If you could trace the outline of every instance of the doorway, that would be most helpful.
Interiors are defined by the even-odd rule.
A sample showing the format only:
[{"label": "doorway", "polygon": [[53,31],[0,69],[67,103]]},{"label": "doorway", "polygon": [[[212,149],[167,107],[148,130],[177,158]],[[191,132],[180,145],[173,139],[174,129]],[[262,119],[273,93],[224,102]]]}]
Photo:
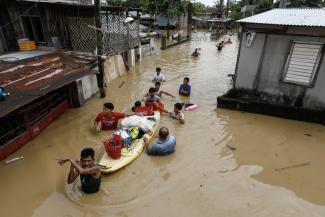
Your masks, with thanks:
[{"label": "doorway", "polygon": [[45,43],[45,38],[42,23],[40,17],[22,17],[26,36],[27,37],[31,40],[36,42],[37,43]]}]

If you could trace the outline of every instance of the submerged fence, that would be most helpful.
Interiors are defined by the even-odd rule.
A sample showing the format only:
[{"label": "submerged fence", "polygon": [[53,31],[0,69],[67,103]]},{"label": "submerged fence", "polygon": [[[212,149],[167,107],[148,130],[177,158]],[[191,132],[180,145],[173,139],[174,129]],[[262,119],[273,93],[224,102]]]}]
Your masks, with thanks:
[{"label": "submerged fence", "polygon": [[[136,20],[132,23],[123,24],[126,17],[125,15],[102,14],[102,23],[103,41],[103,45],[104,53],[110,55],[119,53],[134,47],[139,44],[139,22],[140,21]],[[67,20],[69,30],[70,38],[73,50],[85,52],[95,52],[96,48],[96,33],[94,28],[88,26],[95,26],[95,19],[87,17],[68,17]]]}]

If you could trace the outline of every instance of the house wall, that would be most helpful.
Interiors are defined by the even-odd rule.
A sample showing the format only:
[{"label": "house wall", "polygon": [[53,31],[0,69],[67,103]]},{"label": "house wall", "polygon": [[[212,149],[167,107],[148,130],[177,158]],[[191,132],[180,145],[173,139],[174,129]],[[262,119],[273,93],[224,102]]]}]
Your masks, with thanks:
[{"label": "house wall", "polygon": [[262,51],[266,35],[267,34],[256,34],[256,35],[253,42],[252,41],[251,47],[246,47],[244,44],[244,38],[242,37],[241,41],[240,54],[239,52],[238,64],[236,74],[236,79],[235,88],[238,88],[253,89],[254,80],[256,76],[261,55],[262,55]]},{"label": "house wall", "polygon": [[72,91],[74,96],[73,99],[73,106],[77,107],[82,106],[86,103],[85,102],[98,92],[98,87],[97,82],[96,75],[88,75],[76,80],[75,85],[75,86]]},{"label": "house wall", "polygon": [[305,95],[304,100],[304,105],[306,105],[308,107],[316,108],[320,108],[325,109],[325,63],[325,59],[323,56],[322,62],[320,66],[319,71],[316,78],[315,86],[312,88],[308,88]]},{"label": "house wall", "polygon": [[[266,93],[263,100],[272,103],[276,103],[293,106],[300,104],[306,108],[325,108],[325,86],[323,85],[325,81],[325,62],[324,57],[320,64],[320,67],[316,75],[316,80],[313,86],[309,87],[280,81],[283,75],[283,71],[287,56],[290,50],[292,41],[315,42],[320,42],[325,43],[325,38],[308,36],[260,33],[257,33],[251,47],[247,47],[241,42],[241,48],[236,75],[236,79],[235,88],[243,88],[257,91],[257,93]],[[264,40],[266,39],[265,47],[263,53]],[[260,61],[260,57],[263,57],[261,63]]]}]

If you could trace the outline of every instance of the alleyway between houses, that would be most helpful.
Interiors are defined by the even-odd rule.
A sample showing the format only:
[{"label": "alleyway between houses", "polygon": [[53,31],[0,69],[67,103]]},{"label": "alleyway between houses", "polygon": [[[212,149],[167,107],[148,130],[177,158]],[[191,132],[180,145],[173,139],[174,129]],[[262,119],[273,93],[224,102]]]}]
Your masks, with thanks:
[{"label": "alleyway between houses", "polygon": [[[133,68],[130,73],[111,82],[107,88],[107,96],[103,99],[96,97],[87,102],[85,106],[77,109],[71,109],[52,124],[37,138],[27,144],[12,156],[25,156],[23,160],[8,165],[0,164],[1,216],[20,217],[94,217],[105,216],[138,217],[148,216],[157,217],[211,217],[215,216],[234,217],[263,217],[267,216],[282,217],[325,217],[325,175],[324,171],[325,159],[321,153],[325,153],[325,127],[320,125],[228,110],[216,109],[216,97],[226,92],[231,86],[231,79],[226,75],[234,73],[238,49],[237,36],[232,36],[233,44],[226,45],[222,51],[218,52],[213,41],[192,41],[161,52],[157,46],[151,56],[147,56]],[[179,85],[185,76],[189,76],[192,87],[190,102],[200,105],[197,110],[185,113],[186,125],[180,125],[166,116],[162,117],[160,126],[166,126],[177,138],[177,146],[175,154],[164,157],[151,157],[144,153],[130,165],[108,176],[103,176],[100,193],[92,195],[83,195],[78,189],[78,183],[70,186],[65,185],[69,167],[58,167],[54,158],[69,156],[77,159],[82,148],[90,146],[95,148],[98,160],[104,151],[100,140],[107,132],[95,133],[92,128],[93,120],[102,107],[102,103],[110,101],[115,104],[115,110],[129,112],[134,102],[142,97],[152,84],[151,80],[157,66],[161,67],[168,81],[160,88],[177,96],[175,101],[166,95],[162,98],[166,108],[171,110],[176,101],[186,102],[177,95]],[[193,60],[190,56],[195,47],[203,49],[200,58]],[[289,167],[303,164],[301,167]]]}]

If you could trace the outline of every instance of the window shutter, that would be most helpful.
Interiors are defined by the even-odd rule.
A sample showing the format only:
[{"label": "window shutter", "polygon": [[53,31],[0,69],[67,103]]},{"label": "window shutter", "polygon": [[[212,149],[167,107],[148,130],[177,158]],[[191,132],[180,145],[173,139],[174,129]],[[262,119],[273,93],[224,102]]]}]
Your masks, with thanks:
[{"label": "window shutter", "polygon": [[320,53],[322,45],[320,44],[311,44],[294,42],[291,51],[289,59],[287,66],[286,75],[284,81],[302,84],[308,85],[312,83],[313,78],[318,65]]}]

